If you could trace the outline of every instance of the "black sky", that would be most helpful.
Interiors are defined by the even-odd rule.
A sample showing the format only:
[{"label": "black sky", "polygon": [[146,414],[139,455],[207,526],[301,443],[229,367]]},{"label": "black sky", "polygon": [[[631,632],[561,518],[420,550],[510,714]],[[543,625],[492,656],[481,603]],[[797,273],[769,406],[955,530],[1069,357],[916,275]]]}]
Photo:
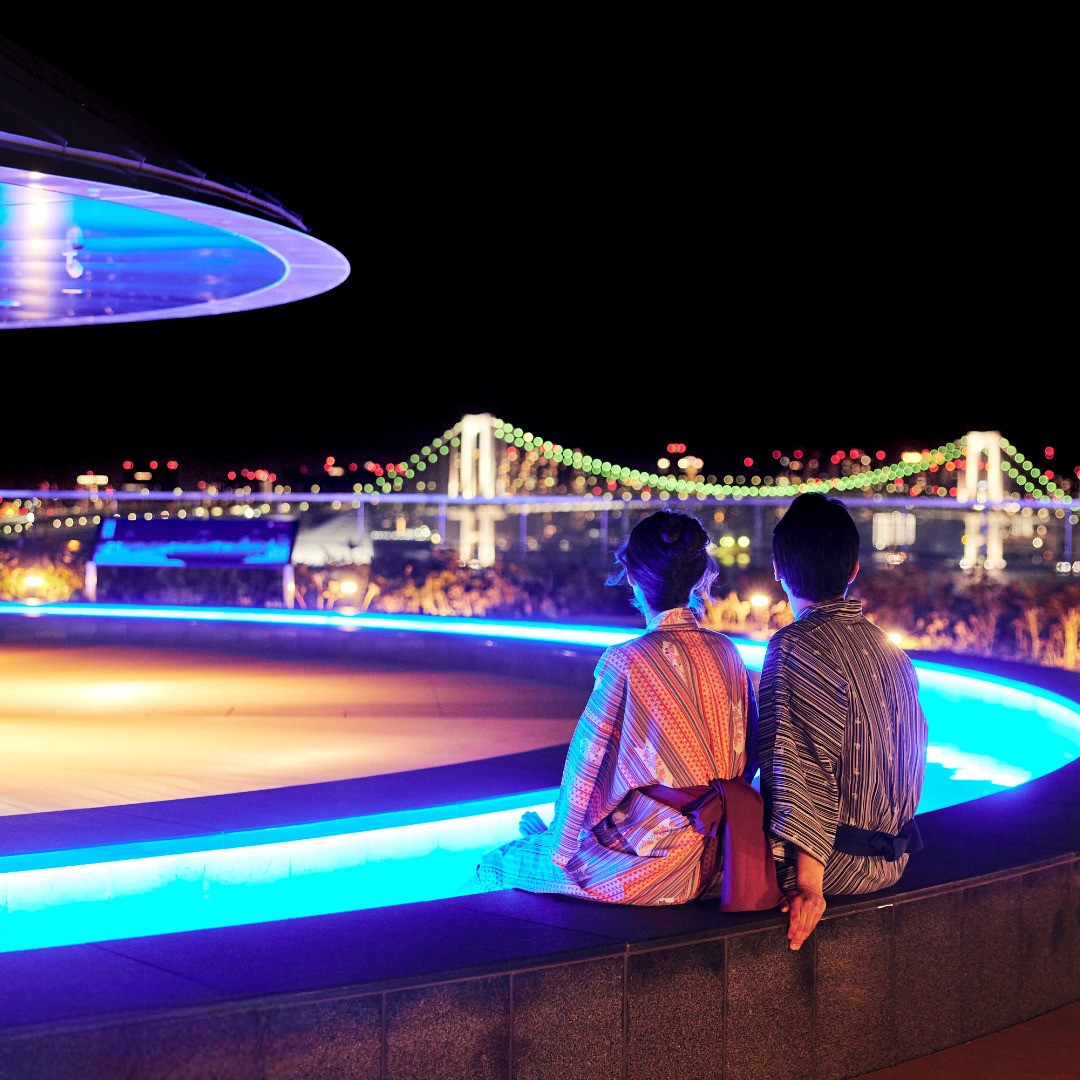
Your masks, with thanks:
[{"label": "black sky", "polygon": [[[1058,469],[1080,463],[1075,334],[1065,318],[1064,288],[1035,249],[1053,210],[1053,189],[1036,203],[1017,179],[989,169],[992,102],[967,114],[963,128],[914,122],[913,105],[884,93],[870,106],[829,85],[796,96],[744,81],[733,97],[730,82],[671,60],[660,67],[576,49],[563,41],[532,48],[516,36],[493,49],[467,33],[343,26],[168,27],[145,49],[103,20],[76,33],[4,32],[144,123],[197,166],[270,193],[350,261],[352,275],[333,292],[285,307],[172,322],[15,331],[0,340],[6,392],[0,439],[0,487],[27,484],[60,462],[109,470],[121,456],[166,456],[258,466],[301,456],[392,460],[404,457],[468,412],[491,412],[545,437],[621,463],[644,468],[668,440],[683,441],[717,473],[770,450],[936,446],[973,429],[1000,431],[1040,465],[1043,446],[1056,445]],[[1025,147],[1033,170],[1042,162],[1034,144]],[[998,119],[998,143],[1016,135]]]}]

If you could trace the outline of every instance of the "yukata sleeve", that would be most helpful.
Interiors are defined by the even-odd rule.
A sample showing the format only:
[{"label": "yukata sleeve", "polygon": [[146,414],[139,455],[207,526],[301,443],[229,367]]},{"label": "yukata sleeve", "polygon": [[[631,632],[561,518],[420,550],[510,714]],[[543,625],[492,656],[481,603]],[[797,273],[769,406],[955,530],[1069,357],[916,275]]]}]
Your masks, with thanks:
[{"label": "yukata sleeve", "polygon": [[746,762],[742,774],[747,781],[752,781],[761,766],[759,746],[759,711],[758,696],[753,682],[748,673],[744,676],[746,680],[746,693],[745,746]]},{"label": "yukata sleeve", "polygon": [[832,854],[839,811],[838,775],[847,707],[847,683],[807,643],[795,638],[784,638],[766,659],[762,675],[765,737],[770,744],[764,756],[763,792],[768,791],[769,833],[809,853],[824,865]]},{"label": "yukata sleeve", "polygon": [[625,705],[626,685],[625,673],[602,657],[597,666],[593,690],[577,724],[566,758],[560,790],[551,827],[552,861],[563,868],[578,851],[582,833],[597,823],[590,818],[602,819],[607,809],[593,815],[589,809],[605,801],[601,789],[605,778],[612,775]]}]

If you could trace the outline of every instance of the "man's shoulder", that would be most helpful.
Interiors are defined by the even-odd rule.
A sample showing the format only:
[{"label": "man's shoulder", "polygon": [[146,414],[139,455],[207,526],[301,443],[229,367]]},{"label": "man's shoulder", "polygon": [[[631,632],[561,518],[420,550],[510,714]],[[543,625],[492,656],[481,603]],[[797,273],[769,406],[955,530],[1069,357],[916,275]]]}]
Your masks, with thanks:
[{"label": "man's shoulder", "polygon": [[779,662],[781,657],[790,656],[795,652],[801,651],[809,639],[806,626],[796,621],[779,628],[774,631],[767,642],[764,663],[774,665]]},{"label": "man's shoulder", "polygon": [[767,649],[779,648],[786,642],[800,639],[810,635],[814,629],[804,620],[796,620],[776,629],[769,638]]}]

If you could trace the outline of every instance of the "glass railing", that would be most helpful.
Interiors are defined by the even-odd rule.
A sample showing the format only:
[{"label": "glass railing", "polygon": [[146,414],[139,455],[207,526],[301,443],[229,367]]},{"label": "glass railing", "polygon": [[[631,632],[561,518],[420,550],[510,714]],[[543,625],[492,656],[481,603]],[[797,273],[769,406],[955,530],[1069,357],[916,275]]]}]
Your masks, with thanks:
[{"label": "glass railing", "polygon": [[[767,554],[771,528],[788,502],[670,496],[639,497],[517,496],[466,499],[434,494],[379,495],[313,492],[220,492],[140,491],[97,493],[85,491],[31,492],[0,489],[0,549],[29,542],[89,540],[107,517],[188,520],[292,518],[301,522],[298,561],[313,562],[325,554],[368,562],[381,545],[411,543],[453,549],[463,561],[489,564],[498,556],[523,556],[545,550],[609,552],[641,516],[670,505],[699,515],[715,537],[722,559],[749,566]],[[1007,566],[1053,570],[1057,561],[1073,561],[1073,532],[1079,516],[1072,507],[1017,503],[975,508],[949,499],[843,496],[863,534],[864,545],[876,557],[890,552],[959,568],[968,554],[976,565],[1000,545]]]}]

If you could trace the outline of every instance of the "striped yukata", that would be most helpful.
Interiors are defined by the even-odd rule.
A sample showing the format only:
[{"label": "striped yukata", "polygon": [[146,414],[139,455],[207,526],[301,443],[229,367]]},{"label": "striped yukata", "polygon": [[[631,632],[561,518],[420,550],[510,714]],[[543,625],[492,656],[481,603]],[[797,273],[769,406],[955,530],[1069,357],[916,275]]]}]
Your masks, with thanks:
[{"label": "striped yukata", "polygon": [[761,788],[781,889],[794,888],[796,846],[824,863],[824,895],[867,893],[893,885],[901,876],[910,857],[906,852],[893,862],[879,856],[856,856],[833,850],[838,823],[894,835],[914,817],[923,787],[928,731],[919,701],[917,674],[908,656],[862,614],[861,602],[837,598],[805,608],[795,621],[775,632],[768,644],[758,689],[760,697]]},{"label": "striped yukata", "polygon": [[744,775],[751,779],[756,769],[756,694],[738,650],[727,636],[700,626],[690,608],[678,607],[658,614],[639,637],[607,649],[596,664],[594,686],[569,746],[552,823],[546,831],[515,840],[484,855],[477,869],[480,885],[487,890],[514,888],[623,904],[646,905],[680,904],[700,896],[720,896],[721,874],[712,856],[717,842],[697,833],[682,813],[638,790],[656,783],[681,788]]}]

